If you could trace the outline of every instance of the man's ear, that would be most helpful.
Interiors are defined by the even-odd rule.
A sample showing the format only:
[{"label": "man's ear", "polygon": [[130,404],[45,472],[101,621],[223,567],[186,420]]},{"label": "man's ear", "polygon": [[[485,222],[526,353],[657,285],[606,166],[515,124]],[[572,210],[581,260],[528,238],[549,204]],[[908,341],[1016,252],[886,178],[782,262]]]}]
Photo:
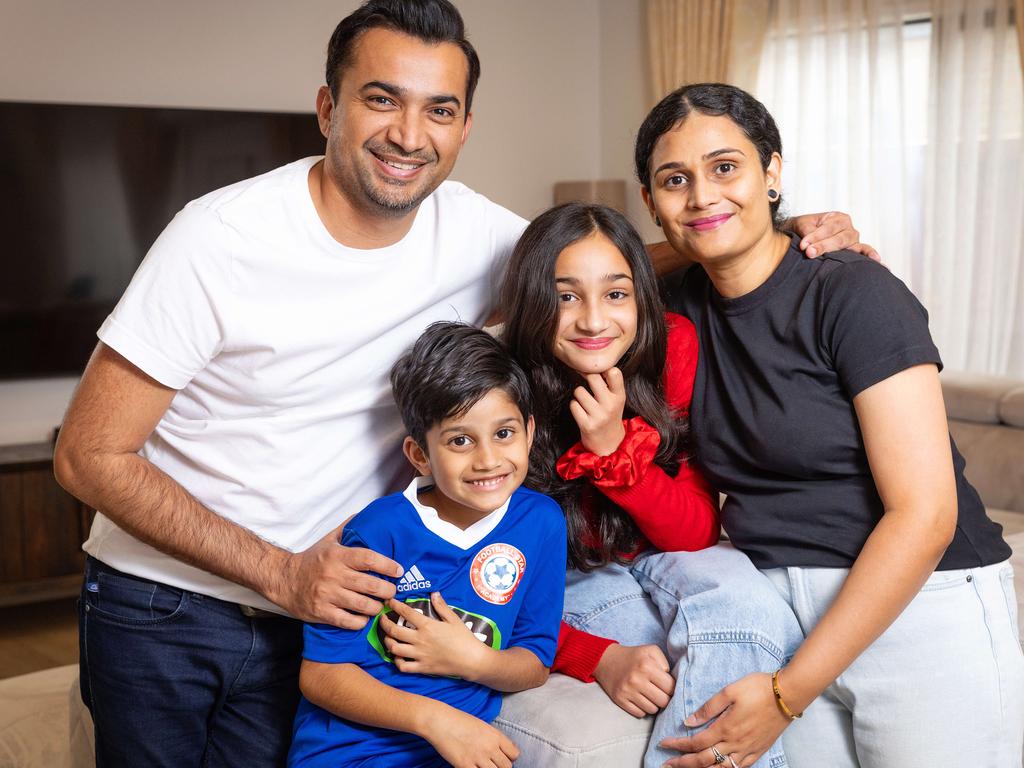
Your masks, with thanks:
[{"label": "man's ear", "polygon": [[460,149],[462,148],[467,140],[471,130],[473,119],[473,113],[471,112],[466,115],[460,143]]},{"label": "man's ear", "polygon": [[331,94],[330,89],[327,85],[322,85],[318,90],[316,100],[316,110],[318,123],[321,134],[326,138],[329,134],[334,105],[333,98]]},{"label": "man's ear", "polygon": [[421,475],[428,476],[432,474],[427,453],[422,448],[411,436],[406,436],[403,442],[403,452],[406,457]]}]

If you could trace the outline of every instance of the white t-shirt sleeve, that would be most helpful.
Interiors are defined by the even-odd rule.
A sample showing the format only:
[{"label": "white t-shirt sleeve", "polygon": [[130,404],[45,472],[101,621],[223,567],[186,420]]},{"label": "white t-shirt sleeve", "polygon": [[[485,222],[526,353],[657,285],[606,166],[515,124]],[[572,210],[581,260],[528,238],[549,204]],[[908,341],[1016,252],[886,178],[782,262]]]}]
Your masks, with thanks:
[{"label": "white t-shirt sleeve", "polygon": [[214,211],[200,204],[191,203],[178,213],[154,243],[116,307],[97,332],[100,340],[164,386],[181,390],[221,350],[224,338],[223,318],[229,316],[232,232]]}]

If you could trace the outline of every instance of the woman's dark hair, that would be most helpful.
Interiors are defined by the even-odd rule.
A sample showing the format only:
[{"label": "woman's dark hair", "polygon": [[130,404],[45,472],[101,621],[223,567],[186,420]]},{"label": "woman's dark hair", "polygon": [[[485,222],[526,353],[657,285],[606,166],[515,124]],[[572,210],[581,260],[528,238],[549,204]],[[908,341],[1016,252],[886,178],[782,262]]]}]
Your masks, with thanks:
[{"label": "woman's dark hair", "polygon": [[429,44],[454,43],[464,52],[468,65],[468,73],[465,103],[465,115],[471,111],[473,97],[480,75],[480,62],[476,51],[466,36],[463,19],[453,4],[447,0],[369,0],[340,22],[335,29],[329,42],[326,63],[326,81],[333,99],[338,99],[338,88],[343,70],[349,63],[353,47],[360,36],[369,29],[382,28],[406,34]]},{"label": "woman's dark hair", "polygon": [[[664,135],[685,121],[692,111],[711,116],[726,116],[740,128],[757,150],[762,167],[766,170],[774,153],[782,153],[781,137],[775,121],[764,105],[753,96],[740,88],[722,83],[701,83],[683,86],[668,94],[652,109],[643,122],[637,134],[634,158],[636,174],[642,186],[651,192],[651,158],[657,141]],[[778,226],[780,219],[779,211],[782,200],[781,194],[769,204],[773,221]]]},{"label": "woman's dark hair", "polygon": [[571,202],[543,212],[528,226],[513,251],[500,291],[500,306],[505,316],[504,342],[529,376],[533,388],[536,426],[527,485],[556,499],[566,514],[570,564],[583,571],[620,559],[621,553],[633,552],[641,534],[629,515],[603,495],[593,492],[585,477],[565,482],[554,469],[560,456],[580,439],[579,429],[568,408],[575,388],[580,382],[579,375],[554,357],[553,346],[559,318],[559,304],[555,281],[555,264],[562,250],[596,232],[608,238],[622,254],[631,269],[637,309],[637,331],[635,340],[619,362],[626,388],[625,417],[640,416],[659,432],[661,439],[655,462],[673,476],[678,471],[680,454],[687,442],[687,421],[666,405],[662,377],[665,365],[667,333],[656,276],[640,236],[624,216],[605,206]]},{"label": "woman's dark hair", "polygon": [[427,452],[425,436],[430,429],[444,420],[464,414],[492,390],[499,389],[505,392],[520,411],[525,424],[531,414],[532,393],[527,376],[499,340],[484,331],[462,323],[441,321],[430,324],[410,349],[394,364],[390,372],[392,390],[407,432],[422,449]]}]

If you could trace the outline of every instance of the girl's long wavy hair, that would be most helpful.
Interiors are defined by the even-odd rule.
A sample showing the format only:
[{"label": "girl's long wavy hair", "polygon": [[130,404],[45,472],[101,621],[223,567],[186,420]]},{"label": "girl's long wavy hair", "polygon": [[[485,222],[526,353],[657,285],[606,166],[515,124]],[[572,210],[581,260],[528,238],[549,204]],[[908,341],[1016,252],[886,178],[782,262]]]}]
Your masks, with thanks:
[{"label": "girl's long wavy hair", "polygon": [[[547,210],[529,225],[513,251],[500,291],[500,304],[505,316],[504,341],[530,378],[534,396],[536,428],[526,485],[554,498],[563,508],[567,523],[569,564],[585,572],[613,561],[624,562],[620,554],[632,551],[642,536],[631,517],[604,495],[591,489],[586,477],[565,482],[556,472],[556,462],[581,436],[568,407],[581,376],[554,357],[553,346],[559,318],[559,305],[555,282],[555,266],[558,256],[567,247],[599,231],[621,251],[631,270],[637,310],[637,337],[618,363],[624,379],[626,392],[625,418],[640,416],[658,431],[661,441],[654,462],[672,476],[678,472],[680,455],[688,445],[688,421],[666,405],[663,383],[667,340],[667,331],[656,277],[640,236],[624,216],[606,206],[570,202]],[[584,511],[584,496],[589,510],[589,517]]]}]

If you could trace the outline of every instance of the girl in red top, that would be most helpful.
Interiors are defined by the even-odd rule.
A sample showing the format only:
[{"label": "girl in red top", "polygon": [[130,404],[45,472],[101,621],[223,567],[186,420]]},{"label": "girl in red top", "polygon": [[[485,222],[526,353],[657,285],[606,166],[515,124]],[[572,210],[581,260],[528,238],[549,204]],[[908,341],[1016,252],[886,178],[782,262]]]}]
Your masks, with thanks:
[{"label": "girl in red top", "polygon": [[[502,287],[501,303],[506,319],[504,339],[533,381],[537,424],[527,485],[557,499],[566,514],[569,548],[564,620],[553,670],[590,682],[596,680],[618,706],[637,717],[660,712],[646,762],[658,766],[674,754],[658,748],[662,738],[689,732],[680,725],[703,694],[752,671],[777,668],[784,655],[785,641],[797,628],[780,625],[764,612],[792,616],[767,582],[764,595],[750,595],[753,565],[733,548],[711,547],[719,538],[717,495],[688,462],[688,411],[698,357],[698,344],[693,325],[680,316],[664,312],[654,271],[639,235],[622,215],[604,206],[572,203],[548,210],[531,223],[515,248]],[[750,600],[763,602],[768,611],[750,610]],[[673,695],[682,674],[686,695]],[[681,558],[686,558],[686,583],[681,583]],[[786,765],[779,750],[772,766]],[[694,580],[693,571],[710,576]]]}]

